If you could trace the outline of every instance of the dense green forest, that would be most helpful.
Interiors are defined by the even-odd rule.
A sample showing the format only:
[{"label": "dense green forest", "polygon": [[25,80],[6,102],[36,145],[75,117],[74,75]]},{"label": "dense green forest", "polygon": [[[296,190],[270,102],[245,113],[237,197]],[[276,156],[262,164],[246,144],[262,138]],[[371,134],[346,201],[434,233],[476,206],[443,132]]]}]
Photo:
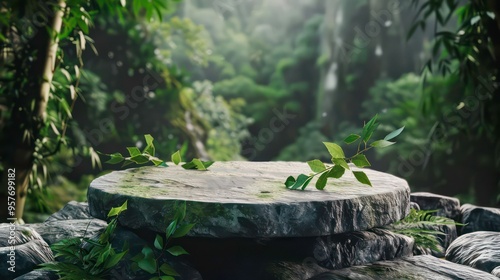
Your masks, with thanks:
[{"label": "dense green forest", "polygon": [[[498,81],[500,77],[500,5],[493,1],[419,0],[362,0],[358,1],[282,0],[83,1],[23,1],[0,2],[0,160],[2,172],[2,204],[6,199],[8,168],[16,168],[18,185],[28,186],[25,221],[37,220],[37,214],[54,212],[68,200],[85,200],[86,187],[93,178],[116,167],[101,162],[99,153],[126,152],[126,146],[144,147],[143,134],[155,136],[158,157],[166,158],[179,149],[186,156],[218,161],[237,160],[266,161],[305,161],[316,158],[328,161],[321,141],[341,141],[376,114],[382,124],[379,129],[381,134],[406,126],[397,144],[373,154],[372,168],[394,174],[408,180],[413,191],[427,191],[459,197],[463,201],[489,206],[500,205],[500,106]],[[54,58],[50,78],[44,74],[45,56]]]}]

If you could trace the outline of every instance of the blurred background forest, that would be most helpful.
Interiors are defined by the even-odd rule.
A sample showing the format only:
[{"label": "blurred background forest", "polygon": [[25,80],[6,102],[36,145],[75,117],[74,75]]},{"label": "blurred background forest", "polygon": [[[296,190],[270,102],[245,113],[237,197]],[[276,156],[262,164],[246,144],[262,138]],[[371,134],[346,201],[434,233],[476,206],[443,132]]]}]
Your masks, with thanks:
[{"label": "blurred background forest", "polygon": [[[316,158],[330,160],[321,141],[341,142],[348,135],[357,131],[375,114],[379,115],[381,136],[402,126],[406,126],[396,145],[371,153],[372,168],[407,179],[413,191],[426,191],[459,197],[462,201],[489,206],[500,206],[500,163],[498,69],[500,54],[500,21],[496,1],[314,0],[184,0],[173,2],[158,12],[163,17],[135,17],[104,12],[92,15],[93,23],[88,32],[75,32],[75,38],[59,43],[66,63],[82,64],[78,70],[63,65],[54,73],[52,95],[47,108],[47,121],[36,145],[25,217],[26,223],[43,218],[44,214],[58,210],[68,200],[85,200],[86,189],[92,179],[115,167],[100,162],[98,153],[126,152],[126,146],[144,147],[143,134],[150,134],[155,138],[158,157],[165,159],[180,148],[185,158],[196,157],[218,161],[237,160],[266,161],[306,161]],[[11,134],[5,132],[14,107],[9,89],[2,78],[0,93],[2,164],[5,173],[6,154],[13,144]],[[4,78],[8,74],[5,38],[3,42],[0,73]]]}]

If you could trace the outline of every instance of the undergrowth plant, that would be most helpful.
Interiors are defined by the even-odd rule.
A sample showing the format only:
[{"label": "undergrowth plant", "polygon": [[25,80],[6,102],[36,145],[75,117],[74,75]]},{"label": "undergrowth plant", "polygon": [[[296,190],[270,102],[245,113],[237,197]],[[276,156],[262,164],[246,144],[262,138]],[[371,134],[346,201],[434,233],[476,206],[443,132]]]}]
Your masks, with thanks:
[{"label": "undergrowth plant", "polygon": [[420,210],[410,209],[410,213],[403,219],[386,227],[393,232],[401,234],[414,238],[415,243],[415,249],[422,251],[422,249],[430,249],[437,252],[441,252],[442,248],[437,237],[446,235],[446,233],[432,229],[431,228],[436,226],[451,225],[459,226],[463,225],[445,217],[437,216],[434,215],[438,210]]},{"label": "undergrowth plant", "polygon": [[79,237],[64,239],[51,245],[51,248],[54,253],[56,258],[60,257],[60,261],[41,264],[42,270],[54,271],[61,279],[68,280],[79,280],[83,279],[90,280],[95,280],[108,279],[110,270],[118,264],[128,252],[126,244],[120,252],[116,252],[111,243],[113,235],[117,225],[117,221],[120,214],[127,209],[127,200],[121,206],[112,208],[108,213],[107,217],[112,218],[103,232],[102,232],[97,240],[85,237]]},{"label": "undergrowth plant", "polygon": [[[129,155],[128,157],[124,156],[120,153],[105,154],[100,153],[111,158],[105,163],[114,164],[118,164],[123,162],[122,167],[125,167],[132,164],[142,165],[150,162],[157,166],[164,167],[168,167],[167,163],[155,156],[155,147],[153,143],[154,139],[149,133],[144,136],[146,142],[146,146],[142,152],[136,147],[127,147]],[[197,158],[195,158],[181,166],[185,169],[194,169],[202,171],[205,171],[215,162],[211,161],[203,161]],[[177,166],[181,161],[181,155],[180,151],[176,151],[175,153],[171,155],[171,161]]]},{"label": "undergrowth plant", "polygon": [[190,223],[184,224],[181,222],[184,220],[186,212],[186,203],[184,200],[183,202],[175,204],[174,208],[176,211],[174,218],[170,223],[163,234],[157,234],[154,241],[153,248],[147,246],[143,248],[141,252],[132,258],[133,263],[131,268],[135,271],[142,269],[152,275],[151,280],[174,280],[174,276],[180,276],[175,270],[175,269],[166,262],[161,262],[166,255],[170,255],[176,257],[181,255],[188,254],[181,246],[169,246],[169,242],[174,238],[179,238],[185,236],[195,224]]},{"label": "undergrowth plant", "polygon": [[[122,260],[129,250],[126,243],[120,252],[116,252],[112,245],[112,241],[117,224],[118,218],[121,213],[127,209],[127,200],[121,206],[112,208],[108,213],[108,218],[113,217],[105,229],[97,239],[93,239],[85,237],[80,237],[65,239],[53,244],[51,248],[59,260],[54,262],[46,263],[40,265],[42,270],[54,271],[62,280],[102,280],[109,279],[111,270]],[[189,223],[183,223],[186,212],[186,201],[175,203],[174,208],[176,211],[173,219],[169,224],[165,231],[164,235],[157,234],[152,247],[146,245],[139,254],[131,258],[131,269],[135,272],[143,271],[151,275],[150,280],[174,280],[176,276],[180,276],[174,268],[166,262],[164,256],[169,255],[176,257],[181,255],[188,254],[181,246],[168,246],[171,239],[185,236],[195,224]]]},{"label": "undergrowth plant", "polygon": [[371,166],[371,165],[364,153],[373,148],[383,148],[395,144],[395,142],[390,141],[399,135],[404,130],[404,126],[388,134],[382,139],[369,142],[373,134],[376,130],[379,124],[377,121],[377,114],[363,126],[361,133],[357,134],[351,134],[343,140],[348,145],[357,144],[357,152],[350,157],[346,157],[343,150],[338,144],[330,142],[323,142],[331,157],[332,166],[328,166],[318,159],[315,159],[307,162],[312,172],[309,175],[301,174],[296,177],[290,176],[286,179],[285,184],[286,188],[293,190],[298,189],[304,190],[313,178],[320,175],[316,183],[316,188],[320,190],[324,189],[329,178],[341,178],[344,174],[346,170],[351,170],[356,179],[361,183],[372,186],[370,181],[367,176],[363,171],[355,171],[350,169],[349,162],[360,168]]}]

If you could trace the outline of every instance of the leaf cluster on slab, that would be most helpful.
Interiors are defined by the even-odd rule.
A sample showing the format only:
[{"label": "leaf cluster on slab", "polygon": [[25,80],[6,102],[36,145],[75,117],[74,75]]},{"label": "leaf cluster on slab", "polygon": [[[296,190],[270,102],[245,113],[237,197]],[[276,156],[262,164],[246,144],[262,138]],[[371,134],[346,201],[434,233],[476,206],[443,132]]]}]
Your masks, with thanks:
[{"label": "leaf cluster on slab", "polygon": [[347,170],[351,171],[358,182],[366,185],[373,186],[365,172],[356,170],[350,170],[349,162],[360,168],[372,166],[364,153],[373,148],[383,148],[395,144],[395,142],[390,141],[402,133],[404,126],[388,134],[382,139],[369,142],[379,125],[377,121],[377,114],[363,126],[361,133],[357,134],[352,134],[345,138],[343,142],[349,145],[357,143],[357,151],[352,157],[346,157],[344,152],[341,146],[332,142],[323,142],[331,158],[332,165],[326,165],[318,159],[311,160],[307,162],[312,172],[310,175],[300,174],[297,177],[289,176],[284,183],[286,188],[293,190],[299,189],[303,190],[307,187],[314,177],[319,176],[316,182],[316,188],[321,191],[325,188],[329,178],[333,178],[337,179],[342,177]]},{"label": "leaf cluster on slab", "polygon": [[[142,151],[136,147],[126,147],[129,154],[128,158],[120,153],[102,154],[111,158],[105,163],[112,164],[116,164],[123,163],[122,168],[132,164],[142,165],[150,162],[154,164],[154,166],[164,167],[168,167],[167,163],[155,156],[155,147],[153,142],[154,138],[149,134],[144,135],[146,143],[146,147]],[[192,169],[202,171],[207,171],[209,166],[210,166],[215,162],[211,161],[203,161],[194,157],[191,161],[181,165],[182,168],[187,169]],[[177,151],[171,155],[171,161],[176,165],[178,165],[182,162],[181,151]]]}]

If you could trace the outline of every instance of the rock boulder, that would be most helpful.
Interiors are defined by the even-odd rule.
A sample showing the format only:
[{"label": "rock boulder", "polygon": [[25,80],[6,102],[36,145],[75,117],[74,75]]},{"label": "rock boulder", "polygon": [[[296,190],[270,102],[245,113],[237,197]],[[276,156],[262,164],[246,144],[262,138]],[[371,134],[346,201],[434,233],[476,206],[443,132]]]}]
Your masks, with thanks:
[{"label": "rock boulder", "polygon": [[466,265],[488,272],[492,272],[496,268],[500,266],[500,232],[479,231],[465,234],[456,239],[450,246],[446,252],[446,259],[455,263]]},{"label": "rock boulder", "polygon": [[470,279],[493,280],[499,279],[488,273],[463,265],[457,264],[428,255],[421,255],[419,256],[408,257],[397,260],[377,262],[371,265],[357,266],[322,273],[309,279],[312,280],[360,280],[393,279],[425,280],[428,279],[451,280],[466,280]]},{"label": "rock boulder", "polygon": [[120,205],[128,199],[128,209],[120,218],[120,223],[125,227],[147,229],[163,233],[174,212],[174,201],[187,201],[187,220],[197,224],[190,232],[190,236],[207,237],[237,237],[258,238],[320,236],[363,230],[386,225],[403,218],[409,211],[409,187],[405,180],[388,174],[371,170],[365,170],[374,187],[359,184],[349,171],[340,179],[332,179],[323,191],[316,190],[312,181],[310,187],[304,191],[292,191],[284,188],[284,181],[290,175],[310,172],[306,163],[281,162],[217,162],[206,172],[183,169],[175,166],[166,168],[145,167],[112,172],[93,181],[88,189],[88,197],[90,213],[97,218],[104,219],[111,208]]},{"label": "rock boulder", "polygon": [[410,201],[414,202],[418,204],[421,210],[437,210],[436,215],[446,217],[458,221],[460,213],[460,201],[456,198],[425,192],[416,192],[411,194]]},{"label": "rock boulder", "polygon": [[[20,225],[0,224],[0,236],[9,238],[0,238],[0,258],[2,261],[2,268],[0,271],[0,279],[12,279],[16,277],[27,273],[31,271],[39,264],[55,260],[53,254],[49,246],[36,231],[26,226]],[[7,269],[13,267],[12,271]]]},{"label": "rock boulder", "polygon": [[461,223],[465,224],[461,230],[461,234],[463,234],[478,231],[495,231],[500,232],[500,209],[496,208],[482,207],[469,204],[464,204],[461,208],[462,219]]}]

